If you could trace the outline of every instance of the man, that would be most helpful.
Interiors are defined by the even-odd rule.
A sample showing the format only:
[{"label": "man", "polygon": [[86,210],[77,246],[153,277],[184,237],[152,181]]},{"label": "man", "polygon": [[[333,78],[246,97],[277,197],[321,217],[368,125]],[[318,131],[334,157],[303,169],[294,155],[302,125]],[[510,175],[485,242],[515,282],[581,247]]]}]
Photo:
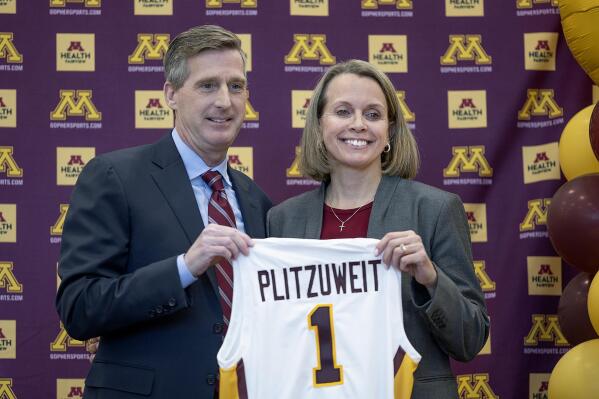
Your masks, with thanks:
[{"label": "man", "polygon": [[[164,61],[166,80],[164,91],[167,104],[175,111],[175,130],[156,143],[101,155],[90,161],[80,176],[72,196],[63,234],[59,272],[62,280],[57,296],[57,308],[69,336],[82,340],[101,335],[102,340],[86,380],[85,398],[213,398],[218,370],[216,358],[228,320],[232,292],[223,285],[230,277],[227,262],[242,253],[247,254],[252,237],[265,237],[265,215],[272,202],[246,175],[227,167],[226,152],[238,134],[243,120],[247,96],[244,58],[239,40],[234,34],[217,26],[200,26],[182,33],[171,42]],[[221,225],[215,210],[239,230]],[[221,172],[216,178],[207,178],[207,170]]]}]

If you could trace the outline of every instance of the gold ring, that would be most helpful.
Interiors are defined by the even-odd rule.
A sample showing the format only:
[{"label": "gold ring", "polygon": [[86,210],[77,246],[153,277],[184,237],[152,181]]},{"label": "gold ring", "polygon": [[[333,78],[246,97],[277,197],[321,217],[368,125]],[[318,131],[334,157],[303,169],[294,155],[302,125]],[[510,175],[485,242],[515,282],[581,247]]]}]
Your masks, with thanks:
[{"label": "gold ring", "polygon": [[400,251],[401,249],[402,253],[405,253],[406,251],[406,245],[402,243],[400,246]]}]

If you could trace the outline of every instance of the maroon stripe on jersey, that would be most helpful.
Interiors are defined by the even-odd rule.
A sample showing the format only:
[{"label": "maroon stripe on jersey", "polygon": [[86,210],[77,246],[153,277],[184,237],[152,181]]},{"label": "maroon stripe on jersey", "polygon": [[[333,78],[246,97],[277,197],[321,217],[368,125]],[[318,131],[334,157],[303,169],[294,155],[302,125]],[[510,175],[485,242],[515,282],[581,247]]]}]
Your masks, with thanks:
[{"label": "maroon stripe on jersey", "polygon": [[244,367],[243,360],[242,358],[237,365],[237,369],[238,389],[239,399],[248,399],[248,396],[245,375],[245,371]]},{"label": "maroon stripe on jersey", "polygon": [[394,375],[396,375],[402,363],[405,354],[404,350],[400,347],[399,347],[394,357]]}]

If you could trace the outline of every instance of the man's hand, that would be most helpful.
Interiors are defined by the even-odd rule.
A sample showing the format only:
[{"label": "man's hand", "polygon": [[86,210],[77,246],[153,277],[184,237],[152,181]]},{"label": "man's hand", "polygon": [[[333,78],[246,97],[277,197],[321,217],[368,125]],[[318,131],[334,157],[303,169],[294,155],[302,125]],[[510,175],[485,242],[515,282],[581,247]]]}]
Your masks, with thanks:
[{"label": "man's hand", "polygon": [[86,351],[90,353],[90,362],[93,362],[94,359],[99,347],[100,337],[95,337],[85,341],[85,343]]},{"label": "man's hand", "polygon": [[231,227],[214,224],[209,224],[202,232],[195,241],[184,256],[185,263],[192,274],[196,277],[200,276],[211,266],[218,263],[219,259],[225,258],[229,261],[233,260],[241,253],[245,255],[249,255],[249,247],[253,246],[253,242],[249,236]]}]

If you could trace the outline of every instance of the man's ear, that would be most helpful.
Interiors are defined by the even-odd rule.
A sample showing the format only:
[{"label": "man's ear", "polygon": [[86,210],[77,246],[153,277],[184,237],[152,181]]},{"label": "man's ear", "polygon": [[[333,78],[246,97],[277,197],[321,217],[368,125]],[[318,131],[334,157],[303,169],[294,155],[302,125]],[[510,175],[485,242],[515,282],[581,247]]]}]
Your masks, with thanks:
[{"label": "man's ear", "polygon": [[173,110],[177,109],[176,95],[176,91],[172,84],[168,81],[165,81],[163,89],[164,93],[164,97],[168,106]]}]

